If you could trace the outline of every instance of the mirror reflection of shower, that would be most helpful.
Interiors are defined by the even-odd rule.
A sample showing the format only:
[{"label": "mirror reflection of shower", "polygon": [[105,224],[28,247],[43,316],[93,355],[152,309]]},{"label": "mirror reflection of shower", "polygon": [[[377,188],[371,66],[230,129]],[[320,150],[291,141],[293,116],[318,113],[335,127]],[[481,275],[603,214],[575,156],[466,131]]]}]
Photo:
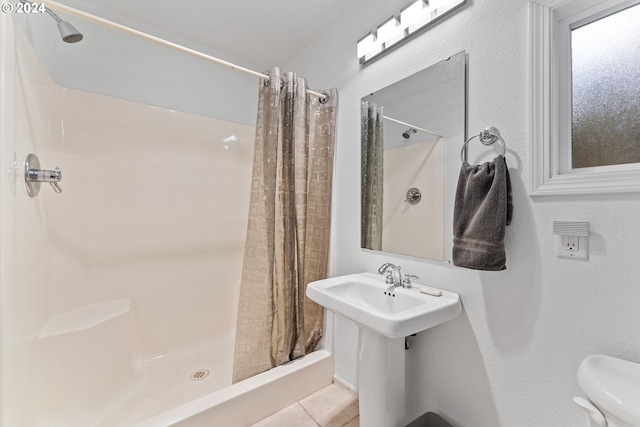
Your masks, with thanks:
[{"label": "mirror reflection of shower", "polygon": [[[386,115],[382,115],[383,119],[399,125],[409,127],[401,134],[404,140],[403,142],[409,142],[411,136],[415,134],[419,131],[430,135],[434,138],[438,139],[444,137],[438,133],[400,120],[390,117]],[[385,146],[386,149],[390,147]]]},{"label": "mirror reflection of shower", "polygon": [[83,38],[83,34],[75,28],[72,24],[67,21],[62,20],[57,14],[50,9],[43,5],[36,5],[35,3],[25,0],[20,0],[20,3],[27,5],[30,5],[34,7],[42,7],[46,13],[50,15],[57,23],[58,30],[60,33],[62,40],[67,43],[75,43],[81,41]]},{"label": "mirror reflection of shower", "polygon": [[409,129],[402,133],[403,138],[408,139],[412,136],[410,135],[417,133],[417,130],[414,128],[409,128]]},{"label": "mirror reflection of shower", "polygon": [[[361,246],[367,249],[442,261],[450,257],[452,249],[452,207],[448,195],[454,193],[459,169],[459,149],[465,140],[466,106],[465,92],[466,82],[466,54],[460,52],[362,98],[361,119],[361,149],[362,153],[361,186]],[[410,206],[411,194],[407,195],[407,189],[420,189],[422,202]]]}]

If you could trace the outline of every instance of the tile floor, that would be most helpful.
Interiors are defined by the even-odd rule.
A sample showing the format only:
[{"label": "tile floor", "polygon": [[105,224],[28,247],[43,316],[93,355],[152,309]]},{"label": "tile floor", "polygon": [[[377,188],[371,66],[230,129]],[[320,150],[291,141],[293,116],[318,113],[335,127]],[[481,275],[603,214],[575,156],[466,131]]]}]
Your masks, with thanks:
[{"label": "tile floor", "polygon": [[359,427],[358,401],[345,389],[335,384],[332,384],[300,401],[253,425],[252,427]]}]

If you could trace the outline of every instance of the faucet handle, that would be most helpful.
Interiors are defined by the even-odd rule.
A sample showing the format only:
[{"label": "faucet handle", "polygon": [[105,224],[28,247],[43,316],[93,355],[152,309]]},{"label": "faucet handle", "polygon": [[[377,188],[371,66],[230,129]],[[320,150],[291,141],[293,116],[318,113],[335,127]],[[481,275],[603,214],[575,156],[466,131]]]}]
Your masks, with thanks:
[{"label": "faucet handle", "polygon": [[411,288],[412,286],[412,280],[415,280],[420,278],[416,275],[409,274],[405,274],[405,278],[402,283],[402,286],[405,288]]},{"label": "faucet handle", "polygon": [[52,171],[44,171],[50,173],[50,179],[45,182],[49,182],[53,189],[55,193],[60,193],[63,191],[62,190],[58,183],[62,178],[62,175],[60,170],[59,167],[54,167],[56,168]]},{"label": "faucet handle", "polygon": [[62,180],[62,175],[61,170],[57,167],[53,170],[40,169],[40,165],[39,160],[36,155],[32,153],[27,156],[24,165],[24,177],[27,190],[27,194],[31,197],[35,197],[39,192],[41,183],[45,182],[50,184],[56,193],[61,193],[62,189],[58,183]]},{"label": "faucet handle", "polygon": [[392,272],[390,269],[386,271],[386,274],[385,283],[389,285],[393,285],[394,283]]}]

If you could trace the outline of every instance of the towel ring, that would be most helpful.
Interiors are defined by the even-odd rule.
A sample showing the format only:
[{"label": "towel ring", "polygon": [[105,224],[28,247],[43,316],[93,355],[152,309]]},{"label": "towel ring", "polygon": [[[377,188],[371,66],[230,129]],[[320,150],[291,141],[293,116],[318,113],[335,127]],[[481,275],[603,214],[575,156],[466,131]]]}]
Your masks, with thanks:
[{"label": "towel ring", "polygon": [[467,152],[466,148],[470,141],[475,138],[479,138],[480,142],[485,145],[490,145],[497,141],[495,140],[500,140],[502,144],[502,155],[505,156],[506,152],[506,144],[504,140],[500,135],[499,129],[493,127],[486,128],[478,134],[471,137],[466,140],[461,149],[460,154],[460,158],[463,163],[467,161]]}]

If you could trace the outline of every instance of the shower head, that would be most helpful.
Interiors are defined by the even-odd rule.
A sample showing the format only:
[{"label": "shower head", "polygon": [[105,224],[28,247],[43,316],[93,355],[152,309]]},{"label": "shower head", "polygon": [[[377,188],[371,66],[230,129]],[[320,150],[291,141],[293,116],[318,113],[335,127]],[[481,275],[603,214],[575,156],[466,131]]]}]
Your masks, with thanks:
[{"label": "shower head", "polygon": [[408,139],[410,138],[411,134],[413,134],[417,133],[417,130],[413,128],[411,128],[402,133],[403,138]]},{"label": "shower head", "polygon": [[[44,11],[48,14],[57,22],[57,26],[63,41],[67,43],[75,43],[80,41],[83,39],[83,35],[71,24],[67,21],[62,20],[59,16],[50,9],[42,5],[44,7]],[[21,0],[21,4],[22,3],[34,4],[32,2],[25,0]]]},{"label": "shower head", "polygon": [[83,39],[83,35],[71,24],[67,21],[60,21],[57,25],[61,36],[64,42],[69,43],[75,43],[80,41]]}]

